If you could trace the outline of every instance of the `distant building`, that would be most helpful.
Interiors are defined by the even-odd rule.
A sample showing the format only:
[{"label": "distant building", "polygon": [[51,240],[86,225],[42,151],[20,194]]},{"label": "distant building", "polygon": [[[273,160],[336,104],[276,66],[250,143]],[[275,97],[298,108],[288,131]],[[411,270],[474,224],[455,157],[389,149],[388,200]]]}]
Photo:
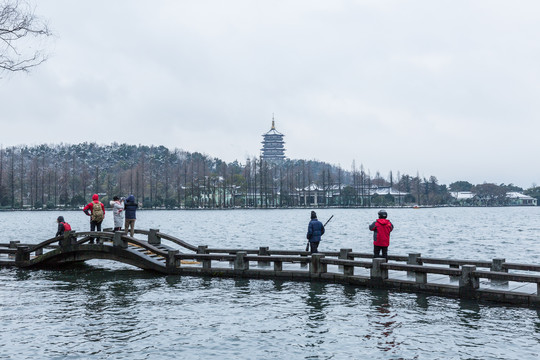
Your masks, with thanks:
[{"label": "distant building", "polygon": [[279,132],[275,128],[275,122],[272,118],[272,125],[271,129],[267,133],[263,134],[263,142],[262,140],[263,147],[261,150],[261,159],[272,162],[277,162],[281,161],[285,159],[285,151],[283,137],[285,136]]},{"label": "distant building", "polygon": [[[537,206],[537,199],[523,194],[518,192],[506,192],[506,201],[503,205],[520,206]],[[478,198],[475,194],[469,191],[463,192],[450,192],[450,195],[455,198],[456,202],[461,205],[481,205],[483,204],[482,200]]]},{"label": "distant building", "polygon": [[508,192],[506,195],[509,200],[509,205],[528,206],[537,206],[537,199],[529,196],[518,192]]}]

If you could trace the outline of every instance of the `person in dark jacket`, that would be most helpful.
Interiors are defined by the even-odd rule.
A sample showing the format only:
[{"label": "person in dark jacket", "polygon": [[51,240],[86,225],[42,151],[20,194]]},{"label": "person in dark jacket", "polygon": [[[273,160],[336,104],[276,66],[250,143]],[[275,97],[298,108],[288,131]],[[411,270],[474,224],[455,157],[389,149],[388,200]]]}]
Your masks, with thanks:
[{"label": "person in dark jacket", "polygon": [[65,224],[66,224],[64,219],[63,216],[59,216],[57,219],[58,227],[55,237],[59,236],[63,236],[67,226],[68,227],[70,231],[71,229],[69,225],[65,226]]},{"label": "person in dark jacket", "polygon": [[311,211],[311,219],[308,226],[307,239],[309,240],[310,248],[310,253],[317,253],[318,251],[319,242],[321,241],[321,238],[325,231],[323,224],[318,220],[315,211]]},{"label": "person in dark jacket", "polygon": [[130,236],[133,237],[134,235],[134,226],[136,219],[136,211],[138,207],[138,205],[135,199],[134,195],[130,194],[125,201],[124,206],[125,221],[124,228],[127,233],[129,228],[130,230]]},{"label": "person in dark jacket", "polygon": [[378,213],[379,218],[369,226],[369,230],[374,231],[373,237],[374,243],[374,258],[379,258],[382,250],[382,257],[388,260],[388,256],[387,252],[389,244],[390,238],[390,233],[394,227],[392,223],[387,219],[387,212],[384,210],[380,210]]}]

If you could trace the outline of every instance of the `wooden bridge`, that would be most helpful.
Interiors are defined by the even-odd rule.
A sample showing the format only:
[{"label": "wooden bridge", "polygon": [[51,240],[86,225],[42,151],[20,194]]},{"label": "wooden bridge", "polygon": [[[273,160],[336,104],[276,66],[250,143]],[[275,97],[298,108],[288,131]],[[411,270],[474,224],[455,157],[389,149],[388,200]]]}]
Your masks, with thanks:
[{"label": "wooden bridge", "polygon": [[[490,261],[479,261],[427,258],[413,252],[407,256],[389,256],[389,262],[381,258],[373,258],[372,254],[354,252],[350,249],[342,249],[338,252],[325,252],[314,254],[305,251],[271,250],[266,246],[255,249],[224,249],[195,246],[173,236],[162,233],[158,229],[134,230],[139,238],[129,236],[122,232],[66,232],[63,237],[55,237],[38,244],[22,244],[17,241],[0,244],[0,267],[50,268],[93,259],[108,259],[132,265],[145,270],[166,274],[195,276],[238,277],[260,279],[277,279],[299,281],[325,281],[364,287],[393,289],[398,291],[421,292],[437,295],[477,299],[524,306],[540,307],[540,265],[508,263],[503,259],[494,259]],[[141,240],[139,235],[143,235],[146,240]]]}]

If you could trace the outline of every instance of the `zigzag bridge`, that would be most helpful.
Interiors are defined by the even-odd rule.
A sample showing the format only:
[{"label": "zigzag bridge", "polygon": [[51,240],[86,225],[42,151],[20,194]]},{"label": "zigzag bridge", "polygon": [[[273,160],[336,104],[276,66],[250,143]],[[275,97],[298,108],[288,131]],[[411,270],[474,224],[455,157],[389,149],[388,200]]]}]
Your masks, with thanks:
[{"label": "zigzag bridge", "polygon": [[[156,229],[145,230],[135,230],[138,238],[129,236],[122,232],[66,232],[63,237],[55,237],[37,244],[22,244],[18,241],[0,244],[0,267],[35,268],[56,268],[93,259],[107,259],[132,265],[142,269],[168,275],[174,275],[251,278],[256,279],[277,279],[293,281],[324,281],[373,288],[383,288],[411,292],[421,292],[435,295],[484,300],[523,306],[540,307],[540,265],[508,263],[503,258],[490,261],[480,261],[427,258],[413,252],[407,256],[389,256],[388,262],[381,258],[373,258],[372,254],[354,252],[350,249],[342,249],[338,252],[326,252],[311,254],[305,251],[285,250],[270,250],[267,246],[256,249],[226,249],[210,248],[204,245],[195,246],[173,236],[162,233]],[[140,234],[147,238],[142,241]]]}]

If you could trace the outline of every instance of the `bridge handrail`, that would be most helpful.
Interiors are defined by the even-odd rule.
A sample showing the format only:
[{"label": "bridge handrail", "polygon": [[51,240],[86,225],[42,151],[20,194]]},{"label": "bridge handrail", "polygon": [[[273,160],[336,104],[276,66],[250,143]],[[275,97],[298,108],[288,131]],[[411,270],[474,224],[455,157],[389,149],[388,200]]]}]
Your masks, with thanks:
[{"label": "bridge handrail", "polygon": [[540,265],[523,264],[515,263],[503,263],[502,265],[503,269],[511,270],[522,270],[527,271],[540,272]]},{"label": "bridge handrail", "polygon": [[29,253],[46,247],[47,246],[52,244],[52,243],[60,241],[62,238],[63,240],[63,236],[58,236],[46,240],[37,244],[32,245],[28,245],[28,251]]},{"label": "bridge handrail", "polygon": [[485,271],[474,271],[473,276],[480,278],[484,278],[494,280],[513,281],[518,282],[522,282],[535,283],[540,284],[540,275],[516,274],[503,272]]},{"label": "bridge handrail", "polygon": [[459,276],[463,273],[461,269],[455,269],[449,268],[437,267],[418,265],[400,264],[394,263],[382,263],[381,267],[388,270],[409,271],[413,272],[438,274],[454,276]]},{"label": "bridge handrail", "polygon": [[453,265],[457,266],[468,265],[474,265],[478,267],[487,267],[487,268],[491,267],[492,263],[491,261],[479,261],[471,260],[453,259],[435,258],[419,257],[418,260],[423,263],[435,264],[446,265]]},{"label": "bridge handrail", "polygon": [[188,243],[183,240],[182,240],[171,235],[159,232],[157,232],[157,236],[163,239],[170,241],[187,249],[193,251],[197,252],[198,247]]},{"label": "bridge handrail", "polygon": [[311,261],[311,257],[283,256],[276,256],[260,255],[258,256],[247,256],[244,258],[248,261],[274,262],[279,261],[277,262],[299,263],[308,263]]},{"label": "bridge handrail", "polygon": [[13,248],[9,248],[7,249],[0,249],[0,254],[15,254],[17,251],[17,249]]},{"label": "bridge handrail", "polygon": [[175,259],[180,260],[198,260],[196,261],[202,260],[229,261],[233,261],[236,259],[236,255],[214,254],[207,254],[187,253],[180,253],[182,254],[178,254],[174,255]]},{"label": "bridge handrail", "polygon": [[341,259],[322,258],[321,257],[320,262],[324,264],[334,265],[347,266],[370,268],[372,267],[372,262],[360,261]]}]

